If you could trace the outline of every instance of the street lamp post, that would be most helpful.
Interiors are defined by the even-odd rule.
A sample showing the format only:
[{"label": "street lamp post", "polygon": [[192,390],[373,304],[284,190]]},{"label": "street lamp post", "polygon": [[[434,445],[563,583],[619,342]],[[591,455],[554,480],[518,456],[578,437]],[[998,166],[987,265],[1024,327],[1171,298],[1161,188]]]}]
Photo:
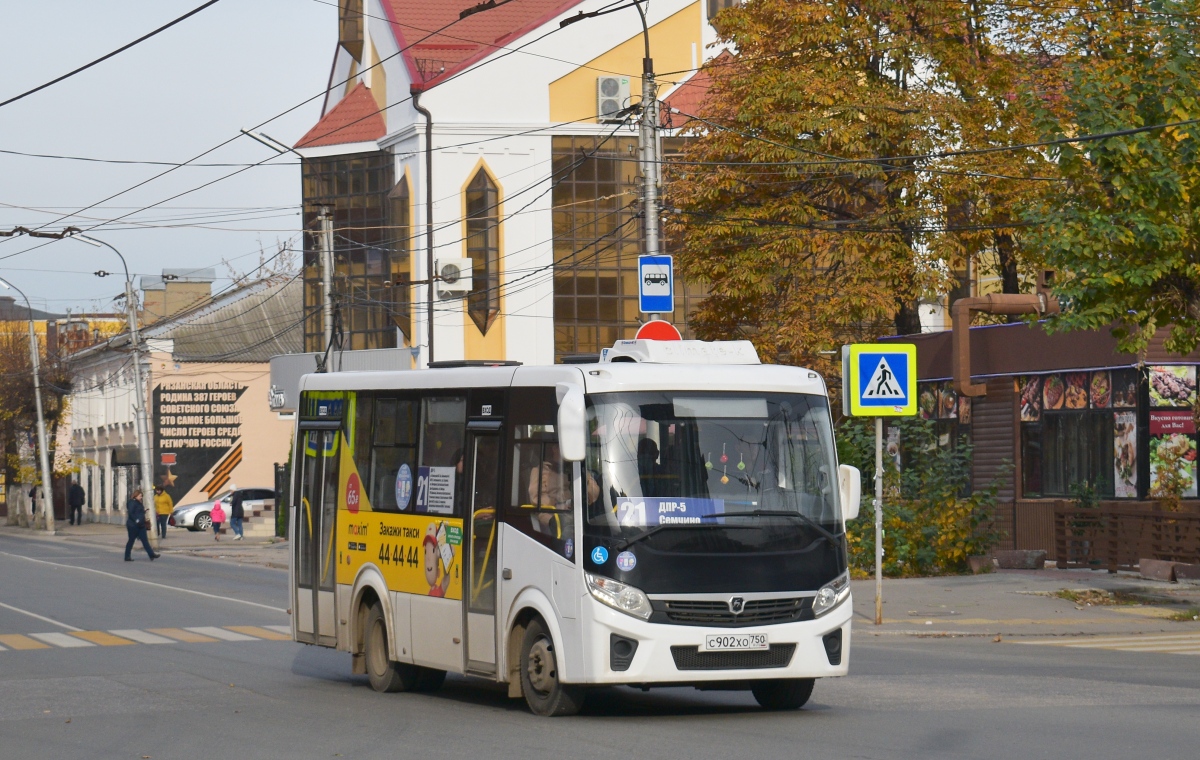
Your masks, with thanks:
[{"label": "street lamp post", "polygon": [[[141,347],[137,324],[136,303],[132,281],[126,261],[120,251],[107,242],[86,236],[77,228],[66,228],[63,236],[79,240],[97,247],[106,247],[115,253],[121,260],[124,271],[127,320],[133,357],[134,397],[134,406],[141,473],[141,488],[143,495],[143,504],[147,504],[147,515],[152,514],[154,509],[151,453],[149,441],[149,427],[146,409],[146,389],[143,383]],[[148,531],[153,549],[158,549],[157,531]]]},{"label": "street lamp post", "polygon": [[[38,441],[42,486],[42,500],[47,532],[53,535],[55,531],[52,478],[49,462],[46,429],[40,389],[40,370],[38,346],[34,325],[33,312],[29,299],[19,288],[0,278],[0,285],[15,290],[25,300],[29,314],[28,325],[35,402],[36,408]],[[32,525],[33,517],[31,512],[30,519]]]}]

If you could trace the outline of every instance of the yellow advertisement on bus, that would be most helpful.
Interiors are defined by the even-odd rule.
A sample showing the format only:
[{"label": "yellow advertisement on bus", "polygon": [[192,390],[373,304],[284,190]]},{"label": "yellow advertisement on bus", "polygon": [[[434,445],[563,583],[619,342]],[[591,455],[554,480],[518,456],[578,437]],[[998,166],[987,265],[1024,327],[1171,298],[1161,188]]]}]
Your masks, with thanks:
[{"label": "yellow advertisement on bus", "polygon": [[432,514],[408,514],[373,510],[355,463],[352,450],[344,436],[339,434],[342,439],[340,447],[337,534],[338,538],[337,583],[351,585],[362,566],[371,562],[381,571],[389,590],[458,600],[462,598],[461,560],[463,521],[457,518]]}]

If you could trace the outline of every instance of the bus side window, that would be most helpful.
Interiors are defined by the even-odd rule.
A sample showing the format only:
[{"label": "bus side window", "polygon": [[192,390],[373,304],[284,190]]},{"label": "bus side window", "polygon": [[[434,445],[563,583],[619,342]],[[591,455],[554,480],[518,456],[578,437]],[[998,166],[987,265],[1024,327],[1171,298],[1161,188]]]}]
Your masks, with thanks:
[{"label": "bus side window", "polygon": [[553,425],[516,425],[514,431],[512,458],[512,489],[507,520],[515,528],[547,545],[568,558],[573,558],[573,487],[570,464],[563,462]]},{"label": "bus side window", "polygon": [[[415,478],[416,458],[416,427],[415,422],[416,402],[410,399],[396,398],[377,398],[375,402],[375,420],[371,454],[369,497],[373,509],[381,511],[396,511],[411,508],[411,484]],[[403,466],[407,466],[409,502],[405,504],[397,504],[397,491],[404,495],[405,489],[397,487],[397,481]]]}]

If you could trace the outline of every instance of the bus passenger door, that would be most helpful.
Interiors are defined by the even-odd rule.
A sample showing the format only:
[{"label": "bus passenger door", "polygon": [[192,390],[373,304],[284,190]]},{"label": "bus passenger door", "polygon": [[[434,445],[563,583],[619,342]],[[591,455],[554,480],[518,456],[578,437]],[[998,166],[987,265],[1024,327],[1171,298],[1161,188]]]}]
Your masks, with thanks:
[{"label": "bus passenger door", "polygon": [[300,486],[298,502],[295,506],[294,540],[296,589],[293,605],[298,641],[330,646],[336,646],[335,563],[336,556],[334,552],[338,479],[338,446],[340,431],[335,430],[303,430],[300,451]]},{"label": "bus passenger door", "polygon": [[500,473],[501,438],[498,423],[471,422],[468,426],[467,452],[468,496],[468,571],[464,586],[466,616],[465,627],[467,643],[465,668],[467,672],[493,676],[496,672],[496,574],[499,533],[497,525],[497,513]]}]

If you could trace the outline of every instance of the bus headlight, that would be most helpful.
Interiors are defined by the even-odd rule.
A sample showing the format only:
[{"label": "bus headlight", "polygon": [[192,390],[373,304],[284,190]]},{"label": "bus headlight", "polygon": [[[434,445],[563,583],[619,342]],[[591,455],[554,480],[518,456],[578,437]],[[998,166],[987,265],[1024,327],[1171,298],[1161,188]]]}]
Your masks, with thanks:
[{"label": "bus headlight", "polygon": [[611,578],[585,573],[586,584],[591,595],[598,601],[619,611],[644,620],[649,619],[652,613],[652,608],[648,597],[639,589]]},{"label": "bus headlight", "polygon": [[818,617],[832,609],[848,597],[850,590],[849,576],[848,571],[819,589],[813,601],[813,616]]}]

